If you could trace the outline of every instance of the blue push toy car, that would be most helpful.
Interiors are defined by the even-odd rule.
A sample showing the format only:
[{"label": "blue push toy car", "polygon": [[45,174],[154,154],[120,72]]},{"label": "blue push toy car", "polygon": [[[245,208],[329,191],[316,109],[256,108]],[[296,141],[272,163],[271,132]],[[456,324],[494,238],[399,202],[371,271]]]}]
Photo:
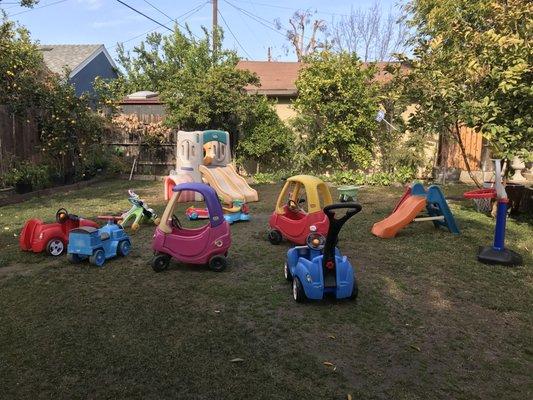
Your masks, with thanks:
[{"label": "blue push toy car", "polygon": [[[295,246],[288,251],[284,271],[285,277],[288,281],[292,281],[293,297],[296,302],[303,302],[308,299],[323,299],[325,294],[332,294],[338,299],[346,298],[355,299],[358,293],[357,281],[354,270],[347,257],[342,255],[336,246],[339,232],[346,221],[363,209],[359,204],[353,203],[330,204],[322,209],[330,221],[326,238],[318,232],[313,232],[308,235],[305,246]],[[336,219],[333,210],[338,209],[349,209],[343,217]]]},{"label": "blue push toy car", "polygon": [[89,257],[89,262],[100,267],[104,264],[107,259],[117,256],[125,256],[129,254],[131,250],[131,241],[129,237],[121,226],[114,223],[111,219],[106,225],[99,229],[92,227],[81,227],[70,231],[67,253],[68,260],[73,263],[77,263]]}]

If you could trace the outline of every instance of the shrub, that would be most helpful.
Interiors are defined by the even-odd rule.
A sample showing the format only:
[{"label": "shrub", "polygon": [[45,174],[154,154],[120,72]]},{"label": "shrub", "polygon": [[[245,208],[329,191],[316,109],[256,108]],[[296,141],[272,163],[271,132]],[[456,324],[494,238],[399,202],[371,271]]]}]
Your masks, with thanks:
[{"label": "shrub", "polygon": [[29,162],[23,161],[15,164],[10,172],[4,175],[3,179],[6,185],[16,186],[19,185],[30,185],[35,190],[44,188],[50,186],[50,180],[49,167],[45,165],[39,165]]}]

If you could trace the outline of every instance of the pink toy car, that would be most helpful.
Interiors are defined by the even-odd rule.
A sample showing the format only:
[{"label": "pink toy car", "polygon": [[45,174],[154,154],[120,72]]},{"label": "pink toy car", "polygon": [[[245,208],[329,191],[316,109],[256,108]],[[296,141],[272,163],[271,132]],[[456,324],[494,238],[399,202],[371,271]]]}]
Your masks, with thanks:
[{"label": "pink toy car", "polygon": [[[151,263],[154,271],[159,272],[167,269],[171,258],[186,264],[209,265],[210,269],[218,272],[224,270],[227,265],[227,253],[231,244],[231,240],[229,224],[224,218],[222,208],[215,191],[210,186],[200,183],[182,183],[173,188],[173,194],[162,216],[160,224],[155,231],[152,246],[155,253]],[[174,211],[182,191],[192,191],[200,193],[204,198],[209,214],[209,223],[202,227],[195,229],[183,228]]]}]

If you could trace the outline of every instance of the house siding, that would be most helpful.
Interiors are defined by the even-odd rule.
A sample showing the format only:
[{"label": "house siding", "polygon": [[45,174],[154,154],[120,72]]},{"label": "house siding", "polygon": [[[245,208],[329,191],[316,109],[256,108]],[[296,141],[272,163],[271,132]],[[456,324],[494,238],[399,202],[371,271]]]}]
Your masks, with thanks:
[{"label": "house siding", "polygon": [[118,76],[116,72],[104,53],[100,53],[80,71],[69,80],[74,86],[76,91],[76,95],[80,96],[81,94],[86,93],[92,95],[96,94],[93,85],[95,77],[100,77],[106,79],[116,79]]}]

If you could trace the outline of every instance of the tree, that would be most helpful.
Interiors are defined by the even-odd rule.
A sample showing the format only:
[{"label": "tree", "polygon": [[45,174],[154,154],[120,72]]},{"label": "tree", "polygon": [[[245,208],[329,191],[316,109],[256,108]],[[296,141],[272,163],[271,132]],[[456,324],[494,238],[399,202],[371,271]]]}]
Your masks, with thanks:
[{"label": "tree", "polygon": [[272,103],[265,96],[261,96],[256,98],[250,97],[248,113],[242,127],[243,137],[239,144],[237,151],[241,160],[251,160],[257,162],[257,173],[260,169],[260,165],[275,169],[279,169],[282,164],[286,163],[293,152],[294,142],[294,135],[291,129],[282,122],[276,113]]},{"label": "tree", "polygon": [[296,83],[299,95],[293,106],[299,113],[294,125],[305,138],[303,144],[305,153],[310,164],[321,169],[353,167],[363,169],[369,168],[371,164],[373,143],[372,133],[376,128],[375,116],[379,106],[379,86],[374,80],[376,69],[374,65],[364,66],[356,55],[343,52],[335,53],[326,50],[309,56],[305,59],[306,67],[301,71]]},{"label": "tree", "polygon": [[342,17],[338,22],[332,21],[328,30],[328,38],[333,49],[337,51],[345,51],[358,54],[366,62],[370,60],[381,61],[390,59],[394,53],[398,53],[404,51],[406,46],[407,32],[407,28],[399,14],[394,13],[392,9],[385,15],[379,1],[375,1],[369,9],[351,9],[350,14]]},{"label": "tree", "polygon": [[296,55],[298,61],[302,61],[304,57],[318,50],[318,49],[326,47],[326,43],[320,39],[319,34],[326,32],[326,24],[324,20],[318,19],[312,19],[317,12],[313,13],[309,10],[297,10],[289,20],[290,28],[284,28],[278,18],[275,22],[278,30],[285,30],[285,35]]},{"label": "tree", "polygon": [[[120,50],[118,62],[123,72],[119,79],[111,82],[98,82],[98,90],[107,106],[111,100],[117,101],[133,91],[142,90],[158,91],[165,105],[167,116],[164,123],[169,127],[187,130],[221,129],[231,132],[232,150],[237,149],[253,157],[268,157],[267,153],[272,147],[255,146],[254,141],[266,141],[275,136],[283,125],[273,110],[272,105],[262,95],[248,95],[244,88],[248,85],[259,85],[258,77],[249,71],[236,68],[239,58],[234,51],[223,49],[221,37],[223,32],[219,32],[215,48],[211,46],[212,36],[204,29],[204,37],[199,39],[189,31],[183,32],[176,26],[171,35],[151,34],[130,53]],[[247,139],[243,146],[237,146],[240,138]]]},{"label": "tree", "polygon": [[410,122],[411,128],[436,133],[447,133],[457,140],[468,168],[469,164],[459,133],[460,124],[464,124],[480,132],[492,148],[494,156],[508,158],[518,155],[530,160],[533,143],[533,123],[531,46],[533,4],[526,0],[413,0],[406,7],[409,17],[409,25],[416,30],[410,41],[414,44],[412,70],[408,77],[407,94],[417,102],[417,110]]}]

